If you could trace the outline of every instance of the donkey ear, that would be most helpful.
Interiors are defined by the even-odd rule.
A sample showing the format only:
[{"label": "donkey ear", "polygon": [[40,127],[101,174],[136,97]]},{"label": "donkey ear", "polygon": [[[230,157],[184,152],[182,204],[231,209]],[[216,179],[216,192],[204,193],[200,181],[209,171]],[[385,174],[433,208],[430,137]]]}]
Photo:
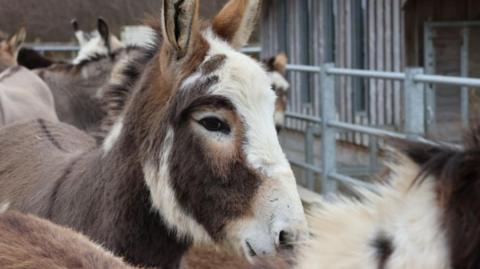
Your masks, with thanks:
[{"label": "donkey ear", "polygon": [[80,29],[79,24],[76,18],[73,18],[70,22],[74,31],[75,38],[76,38],[81,48],[82,47],[88,42],[88,39],[84,32],[81,30]]},{"label": "donkey ear", "polygon": [[162,21],[162,30],[165,37],[169,44],[176,50],[178,58],[181,58],[187,54],[189,47],[191,43],[192,33],[194,29],[194,24],[197,20],[198,14],[198,0],[163,0]]},{"label": "donkey ear", "polygon": [[279,53],[274,59],[273,65],[274,69],[281,73],[281,74],[285,74],[286,68],[288,62],[288,58],[286,54],[284,53]]},{"label": "donkey ear", "polygon": [[79,26],[76,18],[73,18],[70,22],[73,28],[74,32],[80,31],[79,30]]},{"label": "donkey ear", "polygon": [[110,33],[108,25],[104,19],[102,18],[98,18],[97,25],[97,29],[103,41],[107,48],[108,53],[111,53],[111,48]]},{"label": "donkey ear", "polygon": [[25,28],[22,27],[18,32],[11,37],[9,38],[8,43],[10,47],[13,50],[18,50],[26,38],[26,32]]},{"label": "donkey ear", "polygon": [[254,29],[260,13],[261,7],[261,0],[230,0],[215,18],[213,21],[213,29],[216,34],[230,43],[231,46],[238,49],[246,45]]}]

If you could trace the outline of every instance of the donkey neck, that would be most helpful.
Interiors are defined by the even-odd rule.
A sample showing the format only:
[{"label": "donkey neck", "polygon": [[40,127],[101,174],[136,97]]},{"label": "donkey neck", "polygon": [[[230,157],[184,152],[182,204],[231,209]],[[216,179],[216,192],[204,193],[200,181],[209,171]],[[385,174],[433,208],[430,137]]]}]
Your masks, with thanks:
[{"label": "donkey neck", "polygon": [[138,149],[127,137],[122,139],[111,151],[106,154],[100,150],[91,153],[89,171],[92,175],[84,177],[94,180],[86,184],[91,184],[97,198],[90,198],[98,201],[99,205],[91,205],[96,208],[101,207],[94,218],[91,233],[85,232],[96,239],[100,239],[106,246],[117,254],[126,258],[129,263],[145,266],[159,266],[163,268],[178,268],[182,256],[188,250],[190,243],[181,239],[165,224],[160,214],[152,207],[149,188],[146,186],[141,163],[138,158],[139,154]]}]

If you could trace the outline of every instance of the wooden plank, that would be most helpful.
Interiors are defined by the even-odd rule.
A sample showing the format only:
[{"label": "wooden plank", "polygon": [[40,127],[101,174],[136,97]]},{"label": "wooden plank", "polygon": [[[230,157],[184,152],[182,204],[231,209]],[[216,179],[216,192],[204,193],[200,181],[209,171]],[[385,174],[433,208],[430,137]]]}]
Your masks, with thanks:
[{"label": "wooden plank", "polygon": [[[375,12],[376,2],[380,0],[371,0],[367,1],[368,9],[368,45],[369,51],[368,56],[369,62],[368,69],[376,69],[376,33]],[[369,125],[377,125],[377,84],[375,79],[369,79]]]},{"label": "wooden plank", "polygon": [[[402,52],[405,44],[401,34],[403,29],[402,24],[401,11],[402,7],[400,1],[402,0],[393,0],[393,38],[393,71],[397,72],[401,72],[403,70],[402,57]],[[394,91],[393,95],[394,103],[394,124],[398,129],[401,125],[401,96],[401,82],[396,81],[394,84]]]},{"label": "wooden plank", "polygon": [[[313,28],[314,48],[314,65],[320,65],[324,62],[325,46],[324,47],[325,41],[323,37],[324,35],[325,24],[324,20],[325,16],[319,15],[324,13],[323,7],[325,6],[325,0],[312,0],[314,13],[312,14],[318,14],[313,16],[314,20]],[[314,105],[314,115],[320,118],[321,114],[321,99],[320,85],[318,75],[315,75],[314,82],[314,94],[316,102]]]},{"label": "wooden plank", "polygon": [[[346,67],[345,60],[345,17],[344,8],[346,0],[338,0],[337,3],[337,9],[336,36],[337,42],[336,47],[338,48],[338,52],[336,56],[337,66],[342,67]],[[339,105],[340,121],[346,121],[346,113],[347,109],[346,102],[346,85],[344,77],[337,77],[336,81],[339,88],[337,88],[340,96]],[[340,137],[343,141],[347,139],[346,135],[342,133]]]},{"label": "wooden plank", "polygon": [[[392,6],[393,0],[385,0],[384,6],[385,14],[385,71],[392,71],[392,65],[393,67],[392,58]],[[386,86],[385,93],[386,97],[385,98],[385,117],[386,121],[385,123],[389,126],[393,124],[393,102],[392,85],[392,81],[388,80],[390,81],[385,81]]]},{"label": "wooden plank", "polygon": [[[375,14],[376,20],[377,49],[376,47],[377,70],[384,70],[384,12],[383,8],[385,0],[376,0],[376,10]],[[377,89],[378,97],[377,101],[378,117],[377,125],[381,127],[385,124],[385,101],[384,80],[378,80],[377,83],[378,88]]]},{"label": "wooden plank", "polygon": [[[345,0],[345,30],[346,28],[345,35],[345,65],[348,69],[353,67],[352,53],[353,49],[352,45],[352,32],[353,34],[352,25],[352,0]],[[354,106],[353,98],[352,83],[352,78],[347,76],[345,81],[346,87],[346,121],[350,123],[354,122],[353,116],[354,110],[353,106]],[[352,132],[348,132],[347,136],[347,140],[351,142],[355,141],[354,140],[354,135]]]}]

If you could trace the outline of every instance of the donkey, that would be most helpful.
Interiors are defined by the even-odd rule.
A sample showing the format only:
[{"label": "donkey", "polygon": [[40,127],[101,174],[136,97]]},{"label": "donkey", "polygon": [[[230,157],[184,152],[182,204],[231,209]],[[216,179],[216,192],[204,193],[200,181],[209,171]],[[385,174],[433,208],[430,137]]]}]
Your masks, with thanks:
[{"label": "donkey", "polygon": [[358,201],[347,198],[340,198],[333,202],[325,202],[313,211],[310,221],[313,237],[298,257],[299,262],[298,269],[340,268],[403,269],[417,268],[430,269],[467,269],[480,268],[480,204],[478,200],[480,192],[480,129],[476,128],[467,139],[464,150],[412,143],[401,146],[401,152],[389,165],[391,172],[387,185],[378,185],[377,193],[363,191],[364,200]]},{"label": "donkey", "polygon": [[24,28],[21,28],[17,33],[8,38],[4,40],[0,40],[0,73],[10,67],[17,65],[17,61],[16,60],[18,52],[20,48],[26,37],[26,32]]},{"label": "donkey", "polygon": [[102,18],[98,18],[97,23],[97,30],[87,33],[81,30],[80,29],[77,20],[73,19],[71,22],[74,30],[75,36],[80,46],[80,49],[77,56],[73,61],[74,64],[78,64],[85,60],[90,58],[93,56],[98,54],[103,55],[107,55],[112,53],[112,52],[124,47],[120,40],[116,37],[110,33],[109,27],[106,21]]},{"label": "donkey", "polygon": [[127,47],[115,51],[110,54],[96,55],[78,64],[71,64],[61,63],[55,64],[47,68],[36,69],[35,73],[44,80],[51,90],[55,100],[55,109],[60,120],[88,132],[97,132],[106,114],[103,103],[103,93],[111,79],[116,79],[111,76],[117,65],[121,66],[132,57],[145,54],[146,49],[133,47]]},{"label": "donkey", "polygon": [[182,257],[192,244],[222,246],[246,257],[272,255],[280,248],[304,239],[307,235],[306,222],[292,170],[279,144],[273,120],[275,96],[270,87],[270,78],[259,63],[238,51],[247,41],[253,29],[260,10],[259,0],[230,0],[211,23],[203,22],[198,18],[198,0],[165,0],[157,28],[159,44],[119,117],[102,145],[98,147],[92,137],[69,125],[39,120],[0,129],[0,147],[5,158],[0,158],[0,201],[8,202],[13,209],[35,214],[84,233],[133,264],[166,268],[177,268]]},{"label": "donkey", "polygon": [[0,215],[0,267],[4,269],[26,269],[49,268],[55,269],[66,268],[89,269],[97,268],[108,269],[135,269],[134,267],[127,264],[100,246],[92,242],[84,236],[67,228],[56,225],[47,220],[41,219],[32,215],[27,215],[12,211],[8,211]]},{"label": "donkey", "polygon": [[289,82],[285,79],[286,67],[288,60],[287,56],[283,52],[274,57],[267,59],[263,61],[267,69],[268,73],[271,78],[272,82],[272,90],[276,93],[277,97],[275,105],[275,112],[274,117],[276,128],[278,132],[284,127],[285,121],[285,112],[287,107],[288,99],[288,94],[290,86]]},{"label": "donkey", "polygon": [[36,75],[28,69],[18,66],[14,66],[0,74],[0,127],[6,125],[21,121],[32,120],[40,118],[52,121],[59,121],[54,109],[54,102],[52,94],[47,85]]}]

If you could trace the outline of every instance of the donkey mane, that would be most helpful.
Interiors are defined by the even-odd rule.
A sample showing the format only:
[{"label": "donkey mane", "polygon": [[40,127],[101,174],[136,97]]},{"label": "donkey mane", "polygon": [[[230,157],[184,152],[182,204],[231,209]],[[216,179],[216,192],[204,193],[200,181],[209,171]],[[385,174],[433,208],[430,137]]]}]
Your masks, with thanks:
[{"label": "donkey mane", "polygon": [[131,57],[127,58],[125,63],[121,64],[112,71],[111,78],[103,94],[102,99],[103,107],[106,113],[106,115],[97,131],[93,134],[98,142],[99,143],[108,135],[113,125],[118,118],[125,107],[127,101],[133,92],[147,64],[153,59],[159,48],[159,43],[146,48],[133,46],[125,48],[128,50],[135,50]]},{"label": "donkey mane", "polygon": [[480,202],[478,198],[480,194],[480,125],[466,133],[464,137],[464,148],[460,149],[447,146],[433,146],[416,143],[405,144],[402,149],[409,158],[419,165],[421,171],[415,183],[420,184],[430,175],[438,181],[436,190],[440,207],[444,210],[443,226],[447,233],[451,254],[452,268],[480,268],[480,227]]}]

